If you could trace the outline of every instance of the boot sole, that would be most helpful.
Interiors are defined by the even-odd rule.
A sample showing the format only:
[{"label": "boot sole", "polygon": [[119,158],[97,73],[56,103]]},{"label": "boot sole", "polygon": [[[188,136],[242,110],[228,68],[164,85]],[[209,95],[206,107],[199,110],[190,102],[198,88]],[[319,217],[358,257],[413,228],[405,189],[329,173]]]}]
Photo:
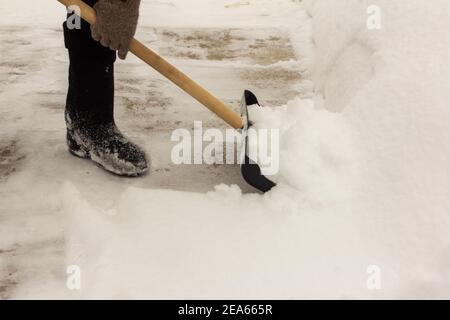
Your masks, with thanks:
[{"label": "boot sole", "polygon": [[136,178],[144,176],[148,173],[148,170],[141,172],[143,173],[128,174],[124,173],[120,173],[107,169],[101,164],[93,160],[90,156],[90,155],[83,151],[82,150],[78,151],[73,150],[69,148],[69,153],[78,158],[86,160],[90,160],[92,162],[98,167],[110,174],[116,176],[128,178]]}]

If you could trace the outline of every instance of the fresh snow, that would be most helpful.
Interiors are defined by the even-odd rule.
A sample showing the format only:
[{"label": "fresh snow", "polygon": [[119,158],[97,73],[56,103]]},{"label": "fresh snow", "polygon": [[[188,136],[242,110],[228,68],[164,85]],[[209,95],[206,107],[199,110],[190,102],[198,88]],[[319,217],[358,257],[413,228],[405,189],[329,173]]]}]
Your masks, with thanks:
[{"label": "fresh snow", "polygon": [[[68,156],[65,148],[63,114],[66,60],[59,24],[64,11],[57,2],[48,0],[32,10],[18,10],[26,1],[0,1],[0,8],[9,14],[0,22],[0,35],[3,51],[0,79],[1,108],[0,165],[1,222],[0,227],[0,295],[9,298],[235,298],[450,298],[450,200],[448,196],[450,161],[450,113],[447,106],[450,96],[450,74],[448,1],[388,0],[367,1],[289,0],[220,1],[194,0],[144,1],[138,35],[237,108],[237,101],[244,88],[254,89],[266,107],[251,111],[257,127],[281,129],[279,186],[265,196],[254,192],[239,178],[239,168],[232,166],[183,166],[179,168],[170,165],[170,132],[178,127],[191,128],[195,119],[223,129],[224,125],[133,57],[117,66],[118,119],[125,131],[152,153],[154,172],[143,179],[133,180],[111,177],[90,164]],[[270,33],[281,47],[292,47],[296,54],[268,50],[260,57],[245,53],[249,42],[260,38],[268,46]],[[224,31],[233,40],[222,60],[214,52],[201,50],[200,42],[222,37]],[[66,267],[79,265],[82,272],[82,291],[71,291],[66,288]],[[367,8],[375,3],[382,9],[382,31],[366,29]],[[367,283],[373,269],[381,272],[381,290],[369,290]],[[156,100],[152,111],[141,106]],[[197,43],[188,39],[194,33]]]}]

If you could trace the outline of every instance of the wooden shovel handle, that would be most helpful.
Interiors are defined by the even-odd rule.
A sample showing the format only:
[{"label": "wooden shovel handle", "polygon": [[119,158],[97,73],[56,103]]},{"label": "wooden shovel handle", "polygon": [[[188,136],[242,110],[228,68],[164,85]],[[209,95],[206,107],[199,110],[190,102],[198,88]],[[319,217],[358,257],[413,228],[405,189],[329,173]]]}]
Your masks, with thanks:
[{"label": "wooden shovel handle", "polygon": [[[153,51],[137,40],[133,38],[130,44],[130,51],[183,90],[206,107],[216,114],[235,129],[239,129],[243,127],[243,122],[241,117],[229,107],[179,70]],[[81,0],[57,0],[67,7],[74,6],[79,7],[81,17],[90,24],[94,24],[96,20],[96,15],[95,10]]]}]

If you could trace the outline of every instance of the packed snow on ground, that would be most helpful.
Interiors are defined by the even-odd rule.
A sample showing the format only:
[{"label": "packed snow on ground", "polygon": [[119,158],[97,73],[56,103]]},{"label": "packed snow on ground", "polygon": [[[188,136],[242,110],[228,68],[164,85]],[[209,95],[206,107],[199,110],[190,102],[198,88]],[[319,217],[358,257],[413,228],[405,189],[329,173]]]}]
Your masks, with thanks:
[{"label": "packed snow on ground", "polygon": [[[278,128],[281,133],[280,171],[277,177],[278,186],[266,195],[244,193],[237,185],[219,185],[207,193],[187,192],[131,186],[123,189],[118,198],[92,203],[85,191],[80,190],[82,183],[61,177],[59,193],[41,199],[41,204],[57,210],[60,223],[36,222],[33,228],[41,228],[43,233],[63,230],[65,240],[61,250],[65,253],[64,266],[79,265],[82,271],[82,290],[70,292],[61,279],[52,274],[39,277],[30,265],[30,277],[16,287],[13,297],[114,298],[439,298],[450,296],[450,200],[448,196],[450,163],[450,112],[446,106],[450,98],[449,22],[446,17],[450,4],[444,0],[426,1],[414,0],[340,1],[312,0],[304,2],[274,1],[210,2],[212,1],[175,1],[177,10],[186,11],[186,21],[208,25],[232,24],[246,25],[268,23],[289,28],[303,65],[308,69],[316,91],[309,98],[299,97],[282,106],[254,111],[259,127]],[[367,30],[367,7],[377,4],[382,11],[382,30]],[[220,8],[233,12],[227,22],[214,20],[205,13]],[[380,272],[381,287],[367,286],[374,269]],[[201,11],[206,20],[195,19],[195,11]],[[31,183],[17,176],[14,184]],[[174,19],[174,24],[182,24],[182,19]]]}]

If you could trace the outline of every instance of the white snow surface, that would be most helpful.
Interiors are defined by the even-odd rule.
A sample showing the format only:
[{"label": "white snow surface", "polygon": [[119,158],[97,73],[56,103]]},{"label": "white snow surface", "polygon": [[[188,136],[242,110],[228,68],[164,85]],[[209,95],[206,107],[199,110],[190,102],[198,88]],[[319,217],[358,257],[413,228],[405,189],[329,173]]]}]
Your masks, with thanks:
[{"label": "white snow surface", "polygon": [[[278,186],[268,194],[249,193],[237,185],[220,184],[208,192],[193,192],[146,187],[146,183],[103,179],[101,172],[87,175],[72,173],[62,143],[55,150],[46,145],[26,159],[28,168],[44,168],[48,157],[56,157],[60,166],[55,171],[43,170],[40,175],[31,175],[27,170],[19,171],[1,184],[1,218],[9,223],[0,225],[0,265],[6,270],[0,274],[4,276],[14,267],[5,253],[19,244],[60,240],[58,248],[27,251],[14,261],[26,271],[8,295],[12,298],[90,298],[226,299],[361,298],[365,299],[424,298],[450,298],[450,178],[450,108],[450,40],[449,1],[377,0],[312,0],[186,1],[180,0],[144,1],[141,25],[165,27],[251,28],[274,27],[288,32],[299,59],[297,67],[303,70],[303,93],[283,106],[263,108],[254,115],[260,128],[279,128],[281,132],[281,170],[277,177]],[[30,12],[17,12],[18,7],[26,1],[0,1],[0,8],[8,13],[0,25],[33,24],[58,25],[56,1],[44,1],[47,12],[38,7],[31,12],[43,12],[32,19]],[[65,267],[78,264],[82,271],[82,291],[71,291],[66,288]],[[25,118],[33,113],[19,91],[1,92],[1,105],[17,102],[25,108],[18,114]],[[366,26],[367,7],[374,4],[382,9],[382,29],[369,31]],[[367,285],[372,265],[381,271],[381,289],[370,291]],[[2,122],[1,134],[7,136],[21,133],[13,123]],[[61,122],[54,139],[65,131]],[[30,78],[28,86],[40,86]],[[10,217],[19,211],[20,215],[15,221]],[[147,36],[141,27],[137,35]],[[4,116],[13,117],[9,109]],[[46,122],[38,127],[45,130]]]}]

